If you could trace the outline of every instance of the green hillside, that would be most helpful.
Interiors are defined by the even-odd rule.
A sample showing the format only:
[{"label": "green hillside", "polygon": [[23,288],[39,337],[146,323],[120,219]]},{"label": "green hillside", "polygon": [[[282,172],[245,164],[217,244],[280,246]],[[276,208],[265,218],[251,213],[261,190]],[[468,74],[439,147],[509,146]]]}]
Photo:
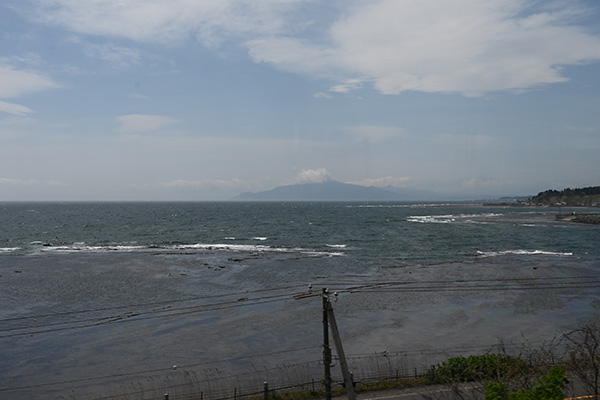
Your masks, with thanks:
[{"label": "green hillside", "polygon": [[547,190],[538,194],[530,199],[532,204],[554,205],[558,203],[564,203],[564,205],[573,206],[600,206],[600,186],[593,187],[573,189],[568,188],[560,191],[556,190]]}]

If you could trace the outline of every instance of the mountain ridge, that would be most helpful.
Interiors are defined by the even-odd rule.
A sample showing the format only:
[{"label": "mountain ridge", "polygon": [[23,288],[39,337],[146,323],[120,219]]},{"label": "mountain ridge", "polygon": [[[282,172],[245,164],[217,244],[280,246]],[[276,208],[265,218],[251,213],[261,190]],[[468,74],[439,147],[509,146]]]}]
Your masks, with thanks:
[{"label": "mountain ridge", "polygon": [[245,192],[233,198],[234,200],[245,201],[414,201],[418,200],[427,201],[441,200],[442,199],[438,193],[431,191],[400,188],[389,186],[385,188],[370,186],[364,186],[339,182],[339,181],[331,180],[319,183],[308,183],[291,185],[279,186],[270,190],[257,192]]}]

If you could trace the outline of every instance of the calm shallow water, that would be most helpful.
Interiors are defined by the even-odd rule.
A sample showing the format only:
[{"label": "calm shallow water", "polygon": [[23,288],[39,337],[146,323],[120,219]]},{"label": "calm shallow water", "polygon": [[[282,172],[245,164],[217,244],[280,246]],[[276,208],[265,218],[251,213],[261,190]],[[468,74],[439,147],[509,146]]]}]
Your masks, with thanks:
[{"label": "calm shallow water", "polygon": [[341,293],[334,306],[348,355],[400,350],[487,348],[501,340],[523,341],[523,335],[541,340],[599,314],[600,244],[599,227],[555,221],[555,210],[546,209],[457,205],[420,205],[389,203],[11,203],[0,205],[0,342],[0,397],[23,398],[57,396],[74,387],[97,395],[115,379],[93,380],[97,376],[123,375],[120,380],[164,373],[174,364],[188,366],[191,371],[218,366],[233,373],[277,364],[319,360],[321,351],[320,298],[307,293],[311,283],[315,292],[326,286]]}]

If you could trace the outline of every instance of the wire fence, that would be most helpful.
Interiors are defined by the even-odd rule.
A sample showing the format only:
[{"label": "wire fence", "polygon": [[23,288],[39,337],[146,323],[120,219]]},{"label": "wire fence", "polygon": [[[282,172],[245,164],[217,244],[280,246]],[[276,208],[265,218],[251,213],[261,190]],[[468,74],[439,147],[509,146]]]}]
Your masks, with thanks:
[{"label": "wire fence", "polygon": [[[246,372],[234,375],[215,369],[199,371],[183,370],[174,375],[150,378],[120,387],[118,393],[89,397],[95,400],[157,400],[161,399],[196,400],[240,400],[274,398],[279,394],[305,392],[312,395],[324,391],[323,372],[323,364],[321,359],[301,363],[280,365],[262,369],[254,368]],[[361,384],[419,378],[431,373],[432,367],[452,357],[497,352],[517,355],[530,347],[543,348],[549,343],[524,343],[501,344],[484,347],[478,346],[440,350],[430,349],[403,351],[387,351],[369,354],[348,355],[347,360],[353,378],[353,384]],[[331,368],[332,387],[343,387],[344,383],[338,359],[334,354]],[[553,364],[561,361],[553,357],[545,360]]]},{"label": "wire fence", "polygon": [[[184,370],[175,375],[151,378],[123,385],[114,393],[92,397],[95,400],[156,400],[160,399],[195,400],[243,400],[264,398],[266,393],[270,399],[281,393],[294,393],[305,392],[313,394],[324,391],[322,360],[314,360],[305,363],[280,365],[267,369],[257,369],[235,375],[227,374],[217,370],[200,371],[200,372]],[[448,352],[387,352],[368,355],[348,356],[348,362],[355,384],[391,381],[403,379],[414,379],[427,374],[432,365],[444,359]],[[332,369],[332,387],[344,387],[344,381],[338,364],[339,360],[334,355]]]}]

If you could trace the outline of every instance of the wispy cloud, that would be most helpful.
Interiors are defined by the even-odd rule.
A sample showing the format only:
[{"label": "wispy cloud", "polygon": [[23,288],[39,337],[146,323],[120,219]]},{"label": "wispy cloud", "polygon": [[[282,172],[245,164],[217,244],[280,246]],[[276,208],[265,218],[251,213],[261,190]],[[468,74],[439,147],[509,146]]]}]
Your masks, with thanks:
[{"label": "wispy cloud", "polygon": [[121,124],[118,131],[125,133],[138,133],[156,131],[168,125],[178,122],[178,121],[167,116],[155,115],[131,114],[117,117],[117,121]]},{"label": "wispy cloud", "polygon": [[26,116],[29,114],[33,113],[33,110],[25,106],[19,104],[0,101],[0,112],[4,112],[10,114],[18,116]]},{"label": "wispy cloud", "polygon": [[362,82],[358,79],[349,79],[344,82],[338,85],[333,86],[329,89],[331,92],[342,93],[347,93],[351,91],[351,90],[355,90],[361,88],[362,86]]},{"label": "wispy cloud", "polygon": [[37,181],[32,179],[26,180],[22,179],[4,178],[0,178],[0,185],[24,186],[29,186],[37,183]]},{"label": "wispy cloud", "polygon": [[[84,34],[124,38],[170,45],[194,37],[207,47],[217,47],[225,41],[235,40],[247,46],[250,56],[255,62],[266,63],[281,70],[339,81],[330,90],[344,93],[370,83],[383,94],[398,94],[405,91],[438,92],[458,92],[468,96],[479,96],[489,92],[511,90],[518,91],[568,80],[560,67],[600,60],[600,35],[578,26],[578,18],[586,13],[581,1],[557,0],[550,2],[515,0],[488,2],[477,0],[432,0],[424,1],[390,0],[339,3],[334,7],[337,18],[316,18],[304,12],[309,0],[208,0],[197,2],[182,0],[133,0],[125,2],[118,0],[30,0],[24,3],[34,5],[30,8],[13,6],[36,20]],[[100,48],[95,49],[97,55],[117,63],[134,63],[137,55],[124,48]],[[320,24],[317,31],[326,33],[316,38],[313,34],[316,22]]]},{"label": "wispy cloud", "polygon": [[19,69],[9,65],[0,65],[0,98],[14,98],[49,89],[59,88],[61,86],[51,79],[41,74],[27,70]]},{"label": "wispy cloud", "polygon": [[162,43],[170,45],[194,37],[209,47],[217,46],[232,37],[241,37],[248,34],[272,34],[279,31],[284,24],[285,11],[294,3],[301,0],[205,0],[201,1],[173,0],[164,1],[156,0],[88,0],[83,2],[78,0],[30,0],[31,8],[27,9],[16,7],[32,18],[52,25],[64,27],[74,32],[93,35],[125,37],[132,40]]},{"label": "wispy cloud", "polygon": [[330,94],[323,92],[319,92],[315,94],[314,95],[315,98],[324,99],[330,99],[334,97]]},{"label": "wispy cloud", "polygon": [[117,69],[127,69],[140,63],[142,58],[140,52],[134,49],[108,44],[91,44],[87,43],[84,47],[85,56],[94,61],[99,60],[107,64],[110,68]]}]

